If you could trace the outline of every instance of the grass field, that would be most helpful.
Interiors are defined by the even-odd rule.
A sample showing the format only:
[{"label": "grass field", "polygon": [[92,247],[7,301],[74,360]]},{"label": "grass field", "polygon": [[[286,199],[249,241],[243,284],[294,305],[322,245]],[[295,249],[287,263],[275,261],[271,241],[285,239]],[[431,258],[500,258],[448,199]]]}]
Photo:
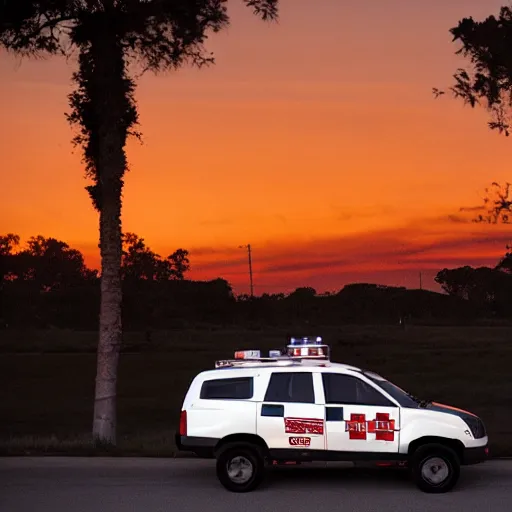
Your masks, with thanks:
[{"label": "grass field", "polygon": [[[375,370],[416,395],[473,411],[484,419],[491,439],[491,453],[496,456],[512,456],[512,386],[510,380],[512,361],[512,328],[410,327],[406,330],[394,327],[359,326],[312,330],[320,333],[332,347],[332,359]],[[0,424],[0,452],[8,453],[56,451],[70,452],[90,449],[86,441],[91,428],[95,370],[95,333],[77,333],[58,331],[18,332],[2,331],[0,335],[0,399],[2,420]],[[236,348],[282,348],[285,338],[285,331],[249,331],[216,329],[161,332],[155,334],[153,342],[145,345],[143,333],[126,334],[125,352],[121,355],[119,374],[119,444],[122,452],[170,456],[174,451],[173,436],[184,394],[190,381],[199,370],[212,368],[216,359],[230,357]]]}]

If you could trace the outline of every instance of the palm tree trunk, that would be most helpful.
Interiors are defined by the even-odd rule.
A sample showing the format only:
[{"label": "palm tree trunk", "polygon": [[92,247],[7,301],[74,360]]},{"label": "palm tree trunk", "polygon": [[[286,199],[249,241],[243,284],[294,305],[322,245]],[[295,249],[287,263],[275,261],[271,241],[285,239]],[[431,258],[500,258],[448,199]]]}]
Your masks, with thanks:
[{"label": "palm tree trunk", "polygon": [[96,191],[100,213],[101,295],[99,335],[93,426],[93,438],[103,443],[116,444],[117,414],[117,370],[122,336],[121,313],[122,292],[121,271],[122,244],[121,231],[121,197],[126,161],[124,148],[126,141],[126,131],[123,127],[123,107],[126,103],[126,94],[124,84],[125,65],[122,50],[108,31],[92,42],[91,53],[94,64],[94,107],[97,124],[98,155],[96,168],[97,180]]}]

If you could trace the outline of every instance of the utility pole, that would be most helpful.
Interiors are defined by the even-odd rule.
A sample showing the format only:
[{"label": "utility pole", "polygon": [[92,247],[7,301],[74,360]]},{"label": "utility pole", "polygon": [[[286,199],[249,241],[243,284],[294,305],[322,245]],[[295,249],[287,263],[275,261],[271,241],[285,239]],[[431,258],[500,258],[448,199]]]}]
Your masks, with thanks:
[{"label": "utility pole", "polygon": [[249,276],[250,276],[250,294],[251,298],[254,298],[253,280],[252,263],[251,244],[246,244],[248,245],[242,245],[238,247],[241,248],[246,248],[248,252]]},{"label": "utility pole", "polygon": [[419,285],[421,291],[422,289],[422,273],[420,270],[419,275]]}]

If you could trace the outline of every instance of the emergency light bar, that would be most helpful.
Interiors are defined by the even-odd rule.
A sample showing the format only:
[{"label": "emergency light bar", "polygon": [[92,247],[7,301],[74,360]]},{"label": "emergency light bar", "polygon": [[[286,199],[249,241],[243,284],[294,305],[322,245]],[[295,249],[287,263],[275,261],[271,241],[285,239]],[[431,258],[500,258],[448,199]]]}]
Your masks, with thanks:
[{"label": "emergency light bar", "polygon": [[301,338],[291,337],[290,340],[289,345],[321,345],[323,344],[322,339],[322,337],[318,336],[308,336],[306,337],[299,337]]},{"label": "emergency light bar", "polygon": [[[245,350],[241,351],[236,351],[234,355],[235,359],[238,360],[258,359],[262,359],[260,350]],[[283,355],[280,350],[269,350],[268,358],[279,358]],[[263,358],[263,359],[267,359],[267,358]]]},{"label": "emergency light bar", "polygon": [[303,346],[299,347],[289,346],[287,353],[289,357],[312,358],[329,359],[329,347],[325,345],[326,346],[313,346],[315,347],[307,346]]},{"label": "emergency light bar", "polygon": [[247,350],[243,351],[236,351],[234,355],[236,360],[237,359],[256,359],[261,358],[261,351],[259,350]]},{"label": "emergency light bar", "polygon": [[325,344],[320,336],[308,336],[300,338],[296,337],[291,337],[288,345],[287,346],[287,355],[290,357],[296,357],[312,359],[322,359],[329,360],[330,356],[330,350],[329,346]]},{"label": "emergency light bar", "polygon": [[303,359],[325,360],[330,361],[330,350],[329,346],[325,344],[320,336],[315,336],[311,337],[291,337],[285,351],[277,350],[269,350],[268,357],[261,357],[261,350],[243,350],[234,352],[234,359],[216,361],[215,366],[217,368],[240,366],[258,366],[271,364],[281,366],[288,366],[296,364],[300,364]]}]

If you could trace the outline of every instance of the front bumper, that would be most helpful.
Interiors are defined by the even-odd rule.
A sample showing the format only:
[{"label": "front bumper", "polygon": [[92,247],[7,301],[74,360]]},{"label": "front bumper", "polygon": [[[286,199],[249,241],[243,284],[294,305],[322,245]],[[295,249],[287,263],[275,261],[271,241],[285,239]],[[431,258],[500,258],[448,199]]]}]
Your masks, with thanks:
[{"label": "front bumper", "polygon": [[489,450],[488,445],[486,445],[479,447],[465,448],[463,454],[461,464],[465,465],[469,465],[478,464],[488,460],[489,456]]}]

